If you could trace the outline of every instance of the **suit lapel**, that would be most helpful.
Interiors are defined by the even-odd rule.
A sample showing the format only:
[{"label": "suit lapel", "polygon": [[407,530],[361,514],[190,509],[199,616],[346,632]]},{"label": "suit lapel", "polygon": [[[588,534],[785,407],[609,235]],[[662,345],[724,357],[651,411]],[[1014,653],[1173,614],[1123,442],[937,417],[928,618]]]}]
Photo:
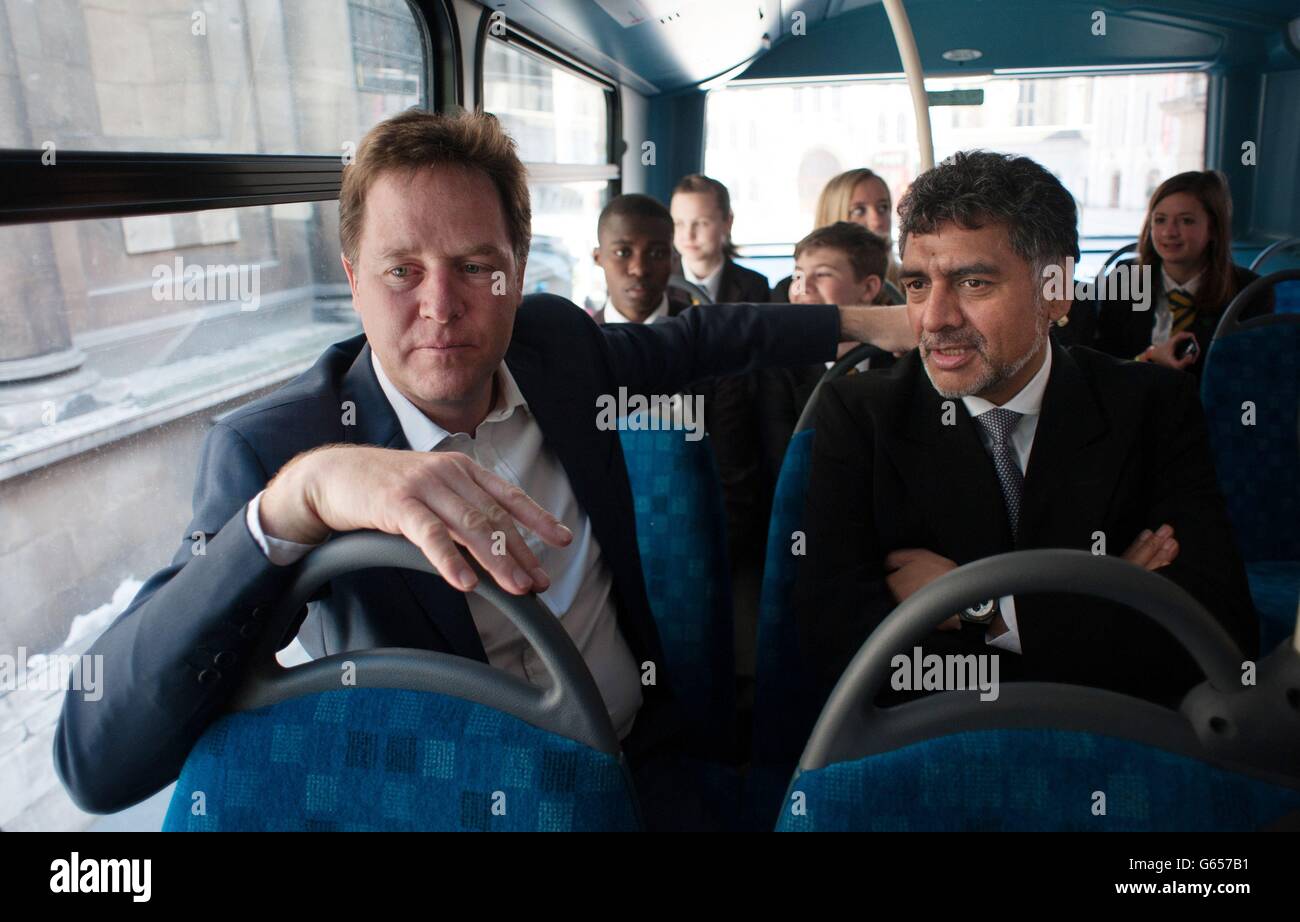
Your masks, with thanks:
[{"label": "suit lapel", "polygon": [[931,534],[916,536],[933,541],[922,545],[961,564],[1012,548],[1010,528],[993,462],[981,444],[973,422],[960,399],[944,399],[934,389],[922,366],[919,352],[914,350],[902,361],[908,364],[903,373],[911,382],[910,394],[898,403],[892,427],[903,436],[893,444],[897,454],[895,460],[904,482],[923,484],[920,500],[925,528]]},{"label": "suit lapel", "polygon": [[[1060,514],[1067,509],[1093,517],[1107,508],[1115,478],[1115,470],[1125,460],[1112,441],[1105,440],[1109,428],[1106,417],[1069,351],[1053,344],[1053,362],[1026,471],[1022,499],[1018,546],[1083,546],[1090,538],[1090,534],[1060,533]],[[1057,527],[1051,523],[1051,513],[1057,513]]]},{"label": "suit lapel", "polygon": [[[369,445],[398,450],[411,450],[399,422],[373,371],[371,346],[367,342],[343,380],[341,413],[344,439],[350,444]],[[439,577],[427,573],[404,569],[393,569],[398,579],[410,594],[413,601],[442,636],[453,653],[486,662],[487,658],[463,593],[451,587]],[[347,423],[349,411],[354,414],[352,424]]]},{"label": "suit lapel", "polygon": [[576,499],[591,521],[606,560],[611,562],[618,559],[614,550],[624,544],[625,533],[621,524],[610,520],[608,512],[609,491],[618,487],[610,479],[618,438],[615,432],[600,432],[593,434],[596,405],[581,393],[564,391],[563,384],[571,378],[550,372],[546,359],[536,348],[522,342],[517,335],[512,341],[506,356],[506,362],[532,414],[542,431],[547,448],[554,452],[566,474]]}]

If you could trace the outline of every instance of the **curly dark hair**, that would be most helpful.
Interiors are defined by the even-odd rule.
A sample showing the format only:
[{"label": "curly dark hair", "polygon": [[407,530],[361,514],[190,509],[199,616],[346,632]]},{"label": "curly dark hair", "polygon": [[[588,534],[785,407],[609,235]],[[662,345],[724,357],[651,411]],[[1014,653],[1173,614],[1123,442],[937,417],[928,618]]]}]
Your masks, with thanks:
[{"label": "curly dark hair", "polygon": [[1038,163],[1026,157],[981,150],[959,152],[917,177],[898,205],[900,220],[899,247],[904,252],[909,235],[934,233],[941,225],[950,222],[967,229],[978,229],[990,223],[1006,224],[1013,251],[1037,268],[1068,257],[1079,259],[1077,208],[1073,198],[1056,177]]}]

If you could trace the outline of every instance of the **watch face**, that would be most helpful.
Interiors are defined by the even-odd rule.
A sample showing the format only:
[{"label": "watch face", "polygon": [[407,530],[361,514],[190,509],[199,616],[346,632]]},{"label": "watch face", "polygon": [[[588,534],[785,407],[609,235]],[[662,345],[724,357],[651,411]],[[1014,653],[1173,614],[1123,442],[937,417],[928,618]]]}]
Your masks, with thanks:
[{"label": "watch face", "polygon": [[973,622],[982,623],[991,619],[993,615],[995,607],[995,600],[990,599],[978,605],[968,608],[963,614],[963,618]]}]

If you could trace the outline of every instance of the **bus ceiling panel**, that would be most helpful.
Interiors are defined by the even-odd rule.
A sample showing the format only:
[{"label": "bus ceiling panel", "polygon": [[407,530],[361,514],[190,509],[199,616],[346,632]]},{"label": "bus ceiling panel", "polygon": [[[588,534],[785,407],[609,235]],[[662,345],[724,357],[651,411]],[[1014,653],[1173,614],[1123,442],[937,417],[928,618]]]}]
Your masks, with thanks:
[{"label": "bus ceiling panel", "polygon": [[502,13],[506,19],[562,51],[600,69],[647,96],[678,90],[710,80],[760,55],[780,31],[781,0],[559,0],[506,0],[492,3],[491,8]]},{"label": "bus ceiling panel", "polygon": [[0,150],[0,182],[8,191],[0,206],[0,225],[89,218],[117,217],[336,199],[339,195],[343,163],[337,156],[228,155],[60,151],[48,164],[39,150]]},{"label": "bus ceiling panel", "polygon": [[[908,0],[906,7],[927,74],[950,76],[966,73],[987,73],[996,68],[1081,68],[1193,62],[1216,66],[1257,68],[1266,56],[1270,41],[1285,28],[1290,1],[1257,0],[1229,9],[1223,4],[1153,0],[1101,4],[1079,0]],[[741,74],[739,79],[794,79],[844,75],[901,73],[902,67],[883,6],[876,0],[782,0],[782,28],[772,48]],[[963,65],[943,60],[945,50],[971,47],[983,53],[975,63]],[[1106,12],[1105,35],[1094,35],[1097,9]],[[801,35],[790,26],[796,13],[805,13]]]}]

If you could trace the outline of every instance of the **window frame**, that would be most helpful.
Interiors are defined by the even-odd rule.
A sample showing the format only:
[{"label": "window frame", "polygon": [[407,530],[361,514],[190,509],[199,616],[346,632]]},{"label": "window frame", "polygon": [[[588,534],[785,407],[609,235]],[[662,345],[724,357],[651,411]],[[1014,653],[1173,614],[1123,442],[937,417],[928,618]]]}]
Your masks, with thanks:
[{"label": "window frame", "polygon": [[[57,151],[57,170],[42,166],[40,149],[0,149],[0,184],[16,190],[0,208],[0,226],[73,220],[171,214],[215,209],[329,200],[339,198],[343,166],[341,155],[206,154],[141,151]],[[461,51],[455,17],[449,0],[407,0],[420,40],[424,63],[420,109],[445,111],[464,101],[460,71]]]},{"label": "window frame", "polygon": [[537,184],[602,180],[608,182],[610,198],[622,193],[622,137],[621,104],[618,83],[605,73],[551,47],[538,38],[506,20],[505,36],[490,36],[492,12],[484,8],[476,35],[474,86],[476,103],[482,110],[484,97],[484,73],[487,44],[490,39],[513,47],[599,86],[605,91],[606,109],[606,162],[602,164],[543,163],[524,161],[530,182]]}]

